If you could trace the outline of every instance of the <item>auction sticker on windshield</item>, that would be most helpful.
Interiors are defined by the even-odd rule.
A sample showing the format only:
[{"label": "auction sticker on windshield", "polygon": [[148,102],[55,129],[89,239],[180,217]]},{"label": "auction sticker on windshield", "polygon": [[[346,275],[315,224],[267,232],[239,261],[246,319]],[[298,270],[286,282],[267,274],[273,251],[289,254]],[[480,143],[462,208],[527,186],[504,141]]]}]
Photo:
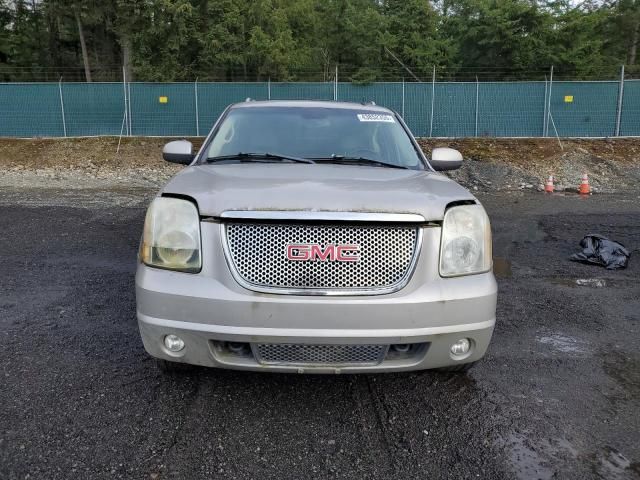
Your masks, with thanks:
[{"label": "auction sticker on windshield", "polygon": [[364,122],[379,122],[396,123],[392,115],[382,114],[357,114],[359,121]]}]

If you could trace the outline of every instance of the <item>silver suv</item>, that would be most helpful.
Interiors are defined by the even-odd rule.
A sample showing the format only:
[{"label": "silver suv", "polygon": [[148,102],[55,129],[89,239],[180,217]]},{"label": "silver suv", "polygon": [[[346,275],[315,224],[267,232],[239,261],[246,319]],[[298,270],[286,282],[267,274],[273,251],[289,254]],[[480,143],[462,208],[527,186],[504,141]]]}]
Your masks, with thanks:
[{"label": "silver suv", "polygon": [[170,180],[150,205],[146,215],[136,278],[137,316],[144,347],[165,371],[187,364],[246,370],[309,373],[342,373],[400,371],[440,368],[463,371],[484,355],[494,330],[497,287],[492,271],[490,222],[481,204],[465,189],[437,171],[459,168],[463,158],[457,151],[445,148],[434,149],[428,161],[399,114],[371,104],[299,101],[246,102],[227,107],[195,155],[186,140],[167,143],[162,154],[167,161],[190,165]]}]

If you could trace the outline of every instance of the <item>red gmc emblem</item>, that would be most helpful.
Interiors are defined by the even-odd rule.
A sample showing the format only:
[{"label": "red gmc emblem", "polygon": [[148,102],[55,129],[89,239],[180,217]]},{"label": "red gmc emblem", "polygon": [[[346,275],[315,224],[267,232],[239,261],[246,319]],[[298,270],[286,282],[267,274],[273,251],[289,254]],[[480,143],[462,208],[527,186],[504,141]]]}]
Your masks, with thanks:
[{"label": "red gmc emblem", "polygon": [[331,244],[327,245],[323,248],[320,244],[288,244],[286,248],[287,259],[293,261],[327,261],[350,262],[356,262],[360,260],[359,249],[359,245],[351,244],[335,245]]}]

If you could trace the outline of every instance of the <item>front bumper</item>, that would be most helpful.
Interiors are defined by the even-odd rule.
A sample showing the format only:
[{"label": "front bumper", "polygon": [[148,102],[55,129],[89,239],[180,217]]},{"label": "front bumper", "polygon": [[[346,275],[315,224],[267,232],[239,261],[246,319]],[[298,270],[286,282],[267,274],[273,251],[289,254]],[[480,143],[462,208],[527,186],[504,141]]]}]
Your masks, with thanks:
[{"label": "front bumper", "polygon": [[[497,288],[493,273],[454,278],[441,278],[437,273],[437,257],[440,233],[438,228],[425,228],[423,238],[423,248],[411,280],[402,290],[388,295],[346,297],[332,296],[323,297],[267,294],[246,290],[234,280],[227,266],[221,248],[214,248],[203,256],[203,268],[200,274],[177,273],[139,265],[136,277],[137,316],[144,347],[150,355],[167,360],[205,366],[260,371],[319,373],[348,373],[416,370],[449,366],[476,361],[485,354],[494,329]],[[386,358],[376,365],[279,365],[258,363],[253,355],[241,357],[221,353],[220,346],[226,342],[237,342],[249,344],[366,345],[420,344],[413,355]],[[167,334],[176,334],[185,341],[185,348],[177,353],[169,352],[162,343]],[[472,347],[467,355],[455,358],[450,352],[451,344],[462,338],[470,338]],[[216,245],[220,240],[216,224],[202,225],[203,245]]]}]

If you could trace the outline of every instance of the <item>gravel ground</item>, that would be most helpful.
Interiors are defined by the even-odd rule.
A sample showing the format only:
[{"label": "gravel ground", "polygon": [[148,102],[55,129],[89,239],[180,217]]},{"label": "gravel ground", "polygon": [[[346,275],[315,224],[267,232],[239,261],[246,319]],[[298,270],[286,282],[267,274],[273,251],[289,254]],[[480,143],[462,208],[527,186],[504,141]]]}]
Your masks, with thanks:
[{"label": "gravel ground", "polygon": [[441,140],[425,139],[419,140],[424,151],[428,152],[435,146],[447,146],[458,149],[466,159],[462,168],[449,174],[455,180],[476,191],[543,190],[543,184],[550,175],[554,177],[556,191],[576,191],[584,173],[588,174],[591,185],[594,191],[611,193],[636,189],[640,178],[640,139],[634,138],[602,139],[562,139],[560,144],[557,139],[545,138],[512,139],[496,138],[466,138]]},{"label": "gravel ground", "polygon": [[[615,479],[640,478],[640,198],[637,194],[578,196],[510,193],[480,195],[493,221],[496,273],[499,278],[498,325],[487,358],[468,374],[413,373],[358,376],[308,376],[246,373],[201,369],[176,377],[161,376],[143,350],[135,322],[134,279],[135,257],[146,204],[154,192],[147,188],[71,189],[50,184],[50,188],[0,187],[0,314],[3,378],[0,394],[0,479],[136,478],[145,479],[252,478],[510,478]],[[628,270],[612,271],[567,261],[582,236],[595,231],[624,243],[634,252]],[[577,286],[577,279],[603,279],[605,287]]]},{"label": "gravel ground", "polygon": [[[531,190],[542,189],[544,181],[552,174],[555,178],[556,190],[576,191],[584,173],[588,173],[594,192],[610,192],[635,191],[640,181],[640,138],[592,139],[562,139],[562,148],[555,138],[510,139],[498,138],[467,138],[463,139],[419,139],[422,149],[429,155],[434,146],[448,146],[459,149],[466,160],[460,170],[448,173],[454,179],[472,190],[481,192]],[[0,187],[4,187],[116,188],[124,184],[152,188],[159,187],[182,167],[162,161],[162,146],[171,138],[137,137],[123,138],[120,144],[117,136],[63,139],[0,139]],[[190,138],[196,149],[201,145],[202,138]]]}]

